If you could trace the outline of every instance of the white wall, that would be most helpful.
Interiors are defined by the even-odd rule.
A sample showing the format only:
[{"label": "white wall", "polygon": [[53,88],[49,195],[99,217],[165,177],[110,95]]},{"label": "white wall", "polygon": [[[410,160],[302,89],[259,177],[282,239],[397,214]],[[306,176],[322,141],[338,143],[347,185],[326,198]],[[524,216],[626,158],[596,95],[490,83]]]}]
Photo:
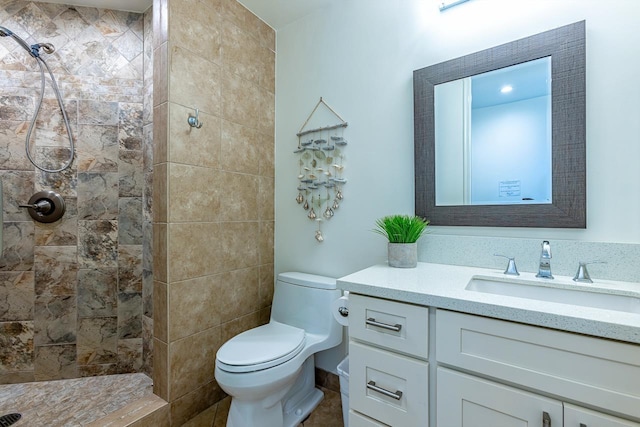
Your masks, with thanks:
[{"label": "white wall", "polygon": [[[436,0],[340,0],[330,6],[291,24],[277,32],[276,97],[276,272],[295,269],[336,276],[343,275],[386,259],[386,241],[370,231],[376,218],[391,213],[412,213],[414,208],[412,70],[584,19],[587,29],[587,144],[588,228],[584,230],[454,227],[431,227],[434,234],[560,239],[601,242],[640,243],[640,143],[640,86],[634,83],[640,67],[640,46],[635,42],[640,21],[640,2],[636,0],[473,0],[443,12],[438,11]],[[298,169],[293,151],[297,144],[296,133],[320,96],[350,123],[344,134],[349,141],[344,176],[350,180],[344,188],[345,198],[333,219],[323,226],[325,241],[319,245],[314,238],[315,227],[295,201]]]}]

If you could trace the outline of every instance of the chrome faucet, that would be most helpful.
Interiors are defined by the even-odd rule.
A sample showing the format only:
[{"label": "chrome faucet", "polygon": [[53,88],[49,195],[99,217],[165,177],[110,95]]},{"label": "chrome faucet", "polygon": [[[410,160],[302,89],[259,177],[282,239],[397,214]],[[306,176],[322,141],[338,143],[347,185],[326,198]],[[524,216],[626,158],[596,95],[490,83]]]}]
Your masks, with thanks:
[{"label": "chrome faucet", "polygon": [[554,278],[551,272],[550,260],[552,257],[551,252],[550,245],[549,241],[542,241],[542,247],[539,266],[539,271],[536,277],[541,278],[553,279]]}]

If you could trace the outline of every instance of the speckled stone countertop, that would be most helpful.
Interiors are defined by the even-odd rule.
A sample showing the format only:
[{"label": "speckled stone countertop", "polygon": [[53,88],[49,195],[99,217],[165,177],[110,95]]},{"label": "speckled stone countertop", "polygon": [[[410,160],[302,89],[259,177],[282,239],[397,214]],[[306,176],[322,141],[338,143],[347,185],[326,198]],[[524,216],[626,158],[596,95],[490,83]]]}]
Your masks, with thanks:
[{"label": "speckled stone countertop", "polygon": [[[555,276],[553,280],[536,278],[534,273],[523,273],[516,277],[504,275],[501,270],[427,263],[418,263],[417,268],[392,268],[385,265],[376,265],[338,279],[338,287],[354,293],[420,305],[446,309],[601,337],[640,344],[640,283],[594,280],[593,284],[576,283],[566,276]],[[519,281],[523,283],[572,290],[578,289],[607,294],[615,294],[633,296],[625,312],[572,304],[553,302],[467,290],[466,286],[473,277],[488,278],[498,281]]]}]

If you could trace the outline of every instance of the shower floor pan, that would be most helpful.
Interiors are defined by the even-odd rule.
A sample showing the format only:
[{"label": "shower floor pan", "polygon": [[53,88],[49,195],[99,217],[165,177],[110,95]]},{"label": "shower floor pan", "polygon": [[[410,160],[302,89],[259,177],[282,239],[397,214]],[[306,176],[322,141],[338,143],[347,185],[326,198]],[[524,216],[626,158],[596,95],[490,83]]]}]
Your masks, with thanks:
[{"label": "shower floor pan", "polygon": [[68,427],[85,426],[114,412],[133,402],[152,395],[152,380],[144,374],[137,373],[40,382],[36,382],[0,385],[0,416],[15,413],[22,414],[21,419],[11,425],[13,427],[39,426]]}]

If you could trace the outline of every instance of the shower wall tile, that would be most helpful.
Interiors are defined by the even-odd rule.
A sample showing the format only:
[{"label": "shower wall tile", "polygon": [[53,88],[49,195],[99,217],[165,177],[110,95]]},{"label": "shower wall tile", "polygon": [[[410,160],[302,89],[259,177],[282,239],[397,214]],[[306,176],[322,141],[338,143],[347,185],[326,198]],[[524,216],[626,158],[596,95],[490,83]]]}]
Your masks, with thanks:
[{"label": "shower wall tile", "polygon": [[21,321],[33,320],[34,312],[34,303],[35,293],[34,276],[33,272],[8,272],[2,271],[0,274],[0,322]]},{"label": "shower wall tile", "polygon": [[153,323],[154,337],[166,343],[168,342],[168,329],[169,325],[168,306],[169,298],[167,286],[164,282],[154,282],[153,297],[153,305],[154,309],[153,311],[154,321]]},{"label": "shower wall tile", "polygon": [[12,322],[0,322],[0,374],[13,371],[26,371],[33,370],[33,364],[32,359],[34,344],[34,325],[32,321],[16,321]]},{"label": "shower wall tile", "polygon": [[153,377],[153,345],[154,341],[153,334],[153,319],[144,315],[142,322],[142,364],[140,371],[146,373],[149,377]]},{"label": "shower wall tile", "polygon": [[78,313],[78,317],[117,317],[118,268],[101,268],[99,269],[79,269],[77,277]]},{"label": "shower wall tile", "polygon": [[[0,169],[5,170],[33,170],[33,167],[24,154],[24,147],[27,125],[25,121],[11,121],[0,119],[0,140],[4,141],[0,146]],[[0,86],[5,85],[5,79],[0,76]]]},{"label": "shower wall tile", "polygon": [[117,267],[117,246],[118,226],[117,221],[112,221],[104,220],[102,221],[79,221],[79,234],[78,261],[81,268],[90,268]]},{"label": "shower wall tile", "polygon": [[35,290],[36,295],[58,295],[56,296],[68,295],[72,296],[76,294],[77,276],[78,269],[77,256],[77,246],[36,246],[34,254]]},{"label": "shower wall tile", "polygon": [[[93,8],[15,0],[0,2],[0,22],[28,41],[46,41],[56,45],[56,53],[46,58],[58,81],[74,141],[76,157],[70,168],[58,173],[48,173],[34,169],[24,152],[25,139],[38,95],[39,74],[33,72],[33,60],[21,47],[7,39],[0,40],[0,174],[4,182],[4,255],[0,261],[0,325],[0,347],[20,351],[28,364],[6,364],[9,359],[1,350],[0,383],[54,379],[142,370],[143,350],[141,332],[143,256],[151,256],[151,196],[152,170],[152,45],[151,12],[141,14]],[[31,157],[46,168],[57,169],[69,160],[67,132],[53,92],[48,86],[31,138]],[[50,224],[34,223],[25,210],[17,207],[39,190],[54,190],[65,198],[66,212],[61,220]],[[30,348],[17,342],[14,324],[28,323]],[[143,198],[146,193],[145,213],[148,223],[145,237],[143,229]],[[146,260],[148,282],[152,282],[152,260]],[[145,364],[152,367],[152,354],[147,354]],[[152,295],[152,284],[147,283],[147,294]],[[152,316],[152,303],[145,308]],[[118,333],[128,337],[118,342]],[[149,129],[143,132],[143,120]],[[82,351],[77,351],[77,338]]]},{"label": "shower wall tile", "polygon": [[[64,121],[64,117],[59,109],[59,105],[56,99],[44,99],[31,137],[30,142],[34,142],[36,146],[52,146],[65,147],[69,146],[67,130]],[[73,100],[64,101],[65,110],[72,134],[77,134],[77,101]],[[32,120],[33,107],[29,107],[29,120]]]},{"label": "shower wall tile", "polygon": [[122,245],[142,245],[142,199],[139,197],[122,197],[118,199],[118,242]]},{"label": "shower wall tile", "polygon": [[117,318],[110,317],[108,318],[82,318],[78,320],[77,352],[78,362],[81,365],[95,365],[117,363]]},{"label": "shower wall tile", "polygon": [[[153,351],[153,393],[167,401],[169,401],[169,381],[168,368],[169,364],[168,349],[167,343],[158,338],[156,334],[154,334]],[[154,318],[154,329],[156,322]]]},{"label": "shower wall tile", "polygon": [[130,339],[122,339],[118,340],[117,354],[118,358],[117,363],[119,373],[131,373],[140,372],[143,365],[143,338],[132,338]]},{"label": "shower wall tile", "polygon": [[142,103],[119,103],[119,138],[120,148],[124,150],[142,150],[142,145],[143,130],[141,125],[143,116],[143,107]]},{"label": "shower wall tile", "polygon": [[78,377],[78,370],[76,356],[76,344],[66,344],[64,345],[55,345],[39,346],[35,348],[34,363],[35,367],[34,372],[36,380],[41,381],[76,378]]},{"label": "shower wall tile", "polygon": [[85,124],[92,125],[119,125],[119,107],[117,102],[105,102],[86,100],[80,100],[78,104],[78,123],[81,125]]},{"label": "shower wall tile", "polygon": [[142,292],[142,280],[143,276],[142,259],[142,245],[126,245],[120,244],[118,250],[118,292],[134,292],[138,293]]},{"label": "shower wall tile", "polygon": [[141,293],[131,293],[119,292],[118,297],[118,338],[121,339],[142,338],[142,297]]},{"label": "shower wall tile", "polygon": [[[153,133],[153,151],[152,155],[153,165],[165,163],[168,161],[168,128],[169,106],[169,102],[165,102],[154,107],[153,112],[154,119],[152,135]],[[154,88],[154,102],[157,97],[157,93]]]},{"label": "shower wall tile", "polygon": [[30,217],[26,209],[18,207],[20,204],[24,204],[28,202],[30,196],[24,196],[27,194],[32,194],[34,189],[34,179],[33,172],[23,171],[0,171],[0,177],[3,183],[2,187],[3,197],[2,210],[3,208],[4,221],[29,221]]},{"label": "shower wall tile", "polygon": [[34,315],[35,341],[35,346],[53,344],[74,343],[76,339],[77,313],[76,297],[68,295],[59,296],[58,295],[40,295],[35,297],[35,311]]},{"label": "shower wall tile", "polygon": [[78,157],[78,172],[118,172],[118,125],[80,125],[76,142],[79,150]]},{"label": "shower wall tile", "polygon": [[30,222],[4,222],[2,235],[4,242],[3,255],[0,259],[0,269],[3,271],[30,271],[33,267],[34,245],[34,225]]},{"label": "shower wall tile", "polygon": [[[169,55],[169,45],[167,42],[163,42],[154,49],[153,62],[153,67],[154,71],[153,76],[153,103],[154,107],[167,102],[169,93],[168,73]],[[157,120],[157,117],[154,121],[154,124]],[[164,121],[163,125],[167,123]]]},{"label": "shower wall tile", "polygon": [[119,197],[142,197],[145,186],[145,176],[143,166],[143,152],[135,150],[120,150],[118,158],[119,192]]},{"label": "shower wall tile", "polygon": [[119,178],[117,172],[91,173],[79,172],[78,177],[78,220],[113,220],[117,219],[118,213],[118,188]]},{"label": "shower wall tile", "polygon": [[[46,173],[36,169],[35,176],[35,191],[49,190],[54,189],[64,198],[77,198],[77,150],[74,162],[68,169],[58,173]],[[36,160],[40,166],[50,169],[58,169],[68,162],[69,156],[68,148],[50,147],[36,147]]]}]

